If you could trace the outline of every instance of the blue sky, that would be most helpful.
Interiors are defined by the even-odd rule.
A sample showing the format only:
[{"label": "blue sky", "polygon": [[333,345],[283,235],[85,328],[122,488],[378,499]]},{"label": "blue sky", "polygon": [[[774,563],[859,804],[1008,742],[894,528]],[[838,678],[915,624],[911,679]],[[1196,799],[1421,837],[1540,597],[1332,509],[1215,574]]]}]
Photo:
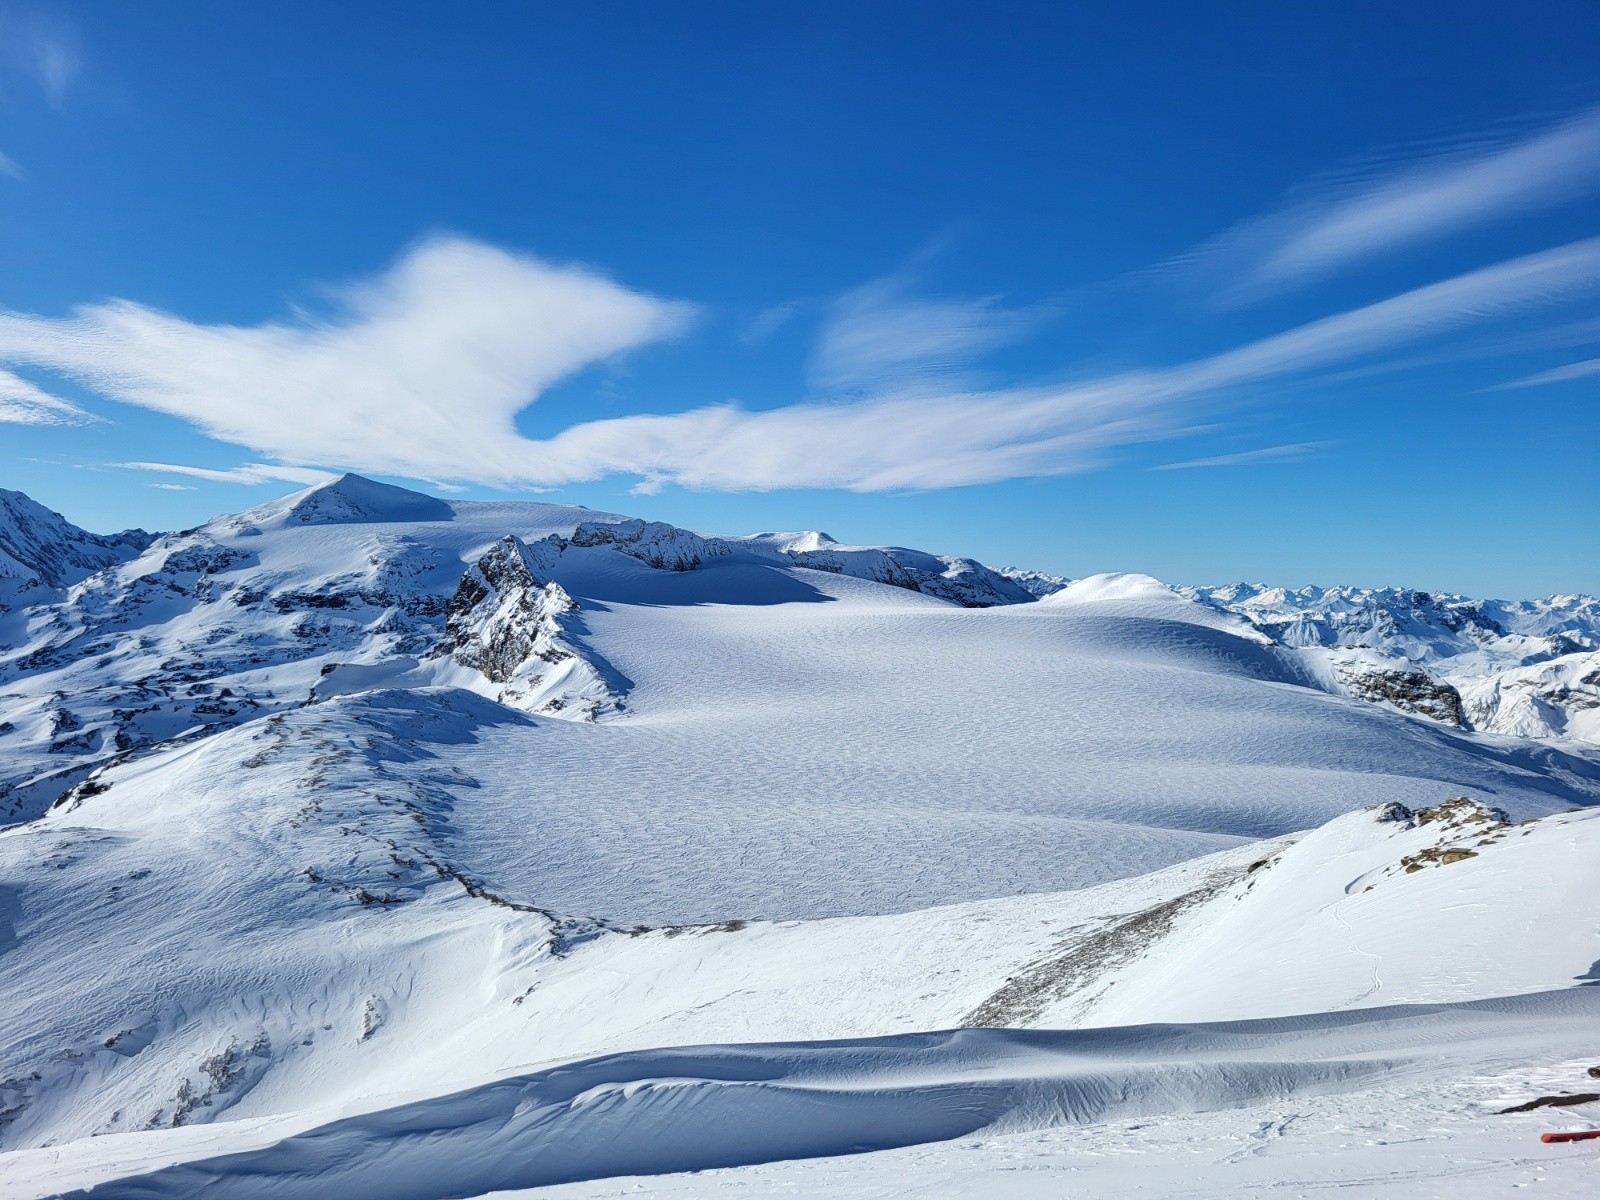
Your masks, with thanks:
[{"label": "blue sky", "polygon": [[139,4],[0,4],[0,486],[20,488],[90,528],[186,526],[344,468],[476,496],[527,495],[646,515],[716,532],[817,526],[844,540],[906,544],[1065,573],[1139,569],[1173,581],[1402,584],[1505,596],[1600,588],[1600,79],[1600,12],[1590,3],[1420,5],[704,3],[218,5],[147,0]]}]

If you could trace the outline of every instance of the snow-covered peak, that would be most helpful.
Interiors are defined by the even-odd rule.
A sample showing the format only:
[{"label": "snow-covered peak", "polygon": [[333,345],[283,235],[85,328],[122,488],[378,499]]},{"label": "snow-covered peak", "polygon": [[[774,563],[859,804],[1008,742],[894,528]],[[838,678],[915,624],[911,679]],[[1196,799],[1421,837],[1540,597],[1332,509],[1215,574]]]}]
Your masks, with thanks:
[{"label": "snow-covered peak", "polygon": [[348,473],[338,479],[312,487],[253,511],[277,517],[285,524],[300,525],[363,524],[450,521],[454,515],[451,505],[435,497]]},{"label": "snow-covered peak", "polygon": [[1165,603],[1179,602],[1181,598],[1172,588],[1151,576],[1133,572],[1111,572],[1092,575],[1075,581],[1045,597],[1042,602],[1059,605],[1071,605],[1115,601],[1131,601]]},{"label": "snow-covered peak", "polygon": [[1453,725],[1515,736],[1594,740],[1600,726],[1593,712],[1600,707],[1600,599],[1574,594],[1522,601],[1478,600],[1456,594],[1399,588],[1321,587],[1286,588],[1240,583],[1218,587],[1182,587],[1175,590],[1199,603],[1238,616],[1272,640],[1302,652],[1313,669],[1332,686],[1360,698],[1379,701]]},{"label": "snow-covered peak", "polygon": [[1015,567],[999,568],[999,574],[1019,585],[1036,599],[1042,599],[1067,587],[1073,580],[1066,577],[1043,572]]},{"label": "snow-covered peak", "polygon": [[150,534],[136,529],[109,536],[90,534],[24,494],[0,489],[0,588],[13,591],[36,583],[51,588],[64,588],[101,569],[134,556],[153,540]]}]

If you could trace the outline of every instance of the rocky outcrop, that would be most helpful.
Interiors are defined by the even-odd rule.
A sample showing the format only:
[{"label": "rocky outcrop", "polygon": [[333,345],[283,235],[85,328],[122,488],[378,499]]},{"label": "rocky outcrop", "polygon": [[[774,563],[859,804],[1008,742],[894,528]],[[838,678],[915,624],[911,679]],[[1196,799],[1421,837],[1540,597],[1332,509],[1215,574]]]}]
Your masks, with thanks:
[{"label": "rocky outcrop", "polygon": [[897,547],[853,547],[826,545],[811,549],[789,548],[782,552],[794,565],[865,579],[925,594],[963,607],[978,608],[1030,602],[1036,598],[1023,585],[969,558],[939,556]]},{"label": "rocky outcrop", "polygon": [[1375,702],[1387,702],[1404,711],[1423,716],[1460,728],[1467,726],[1461,695],[1453,686],[1435,679],[1420,668],[1392,669],[1365,667],[1359,664],[1339,664],[1336,670],[1342,684],[1353,697]]},{"label": "rocky outcrop", "polygon": [[607,546],[656,568],[683,571],[698,569],[706,560],[729,555],[733,547],[722,539],[710,538],[661,522],[651,522],[636,519],[620,522],[581,522],[570,537],[570,545],[578,547]]},{"label": "rocky outcrop", "polygon": [[477,674],[488,686],[483,689],[501,703],[525,711],[588,720],[621,707],[620,697],[606,676],[615,674],[576,644],[573,617],[579,606],[559,583],[543,576],[561,552],[554,540],[528,545],[509,534],[466,570],[446,610],[445,633],[428,657],[445,657]]}]

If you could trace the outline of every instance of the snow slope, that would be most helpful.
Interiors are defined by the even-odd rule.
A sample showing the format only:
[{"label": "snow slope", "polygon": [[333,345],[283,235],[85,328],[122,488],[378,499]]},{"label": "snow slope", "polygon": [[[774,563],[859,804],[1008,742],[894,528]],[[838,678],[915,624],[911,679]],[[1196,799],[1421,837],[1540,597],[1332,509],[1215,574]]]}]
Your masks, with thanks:
[{"label": "snow slope", "polygon": [[[1600,758],[1582,746],[1478,734],[1337,694],[1303,651],[1250,620],[1141,576],[1088,577],[1038,602],[999,603],[1016,581],[967,561],[798,534],[714,538],[662,524],[548,504],[446,502],[350,477],[156,542],[17,612],[0,659],[0,762],[16,822],[0,832],[0,1197],[45,1195],[102,1182],[98,1195],[461,1194],[662,1171],[850,1153],[868,1187],[883,1148],[954,1138],[1045,1138],[1054,1127],[1150,1120],[1171,1140],[1184,1113],[1318,1103],[1326,1115],[1357,1094],[1418,1114],[1460,1078],[1563,1080],[1593,1027],[1600,924],[1591,896],[1600,832]],[[821,1177],[737,1175],[761,1188]]]},{"label": "snow slope", "polygon": [[[157,869],[136,915],[148,921],[164,883],[183,899],[186,944],[96,963],[124,1007],[168,1003],[165,1019],[53,1054],[33,1103],[61,1105],[47,1127],[25,1109],[16,1122],[60,1141],[96,1109],[103,1137],[0,1157],[1,1195],[24,1196],[120,1177],[95,1195],[470,1195],[496,1188],[847,1153],[963,1136],[1145,1120],[1267,1103],[1298,1106],[1333,1094],[1410,1088],[1405,1103],[1482,1075],[1525,1100],[1591,1048],[1600,991],[1571,985],[1593,977],[1600,939],[1592,908],[1572,904],[1600,857],[1600,812],[1560,815],[1513,827],[1465,805],[1410,816],[1393,808],[1349,815],[1303,839],[1243,850],[1085,892],[1016,898],[894,916],[626,933],[515,911],[441,875],[405,904],[360,904],[324,879],[309,886],[254,848],[203,871],[204,851]],[[1079,1032],[926,1034],[919,1030],[990,1024],[996,1001],[1014,1006],[1006,1023]],[[186,1122],[147,1119],[135,1080],[142,1073],[150,1096],[189,1105]],[[58,974],[84,988],[83,958],[42,946]],[[1019,989],[1036,995],[1042,966],[1060,988],[1051,1005],[1017,1004]],[[339,839],[365,836],[369,817],[342,810]],[[220,1111],[225,1132],[193,1140],[187,1127]],[[1064,1003],[1102,997],[1088,1021],[1067,1020]],[[116,956],[103,911],[83,930]],[[1450,1000],[1405,1001],[1441,980]],[[1476,845],[1473,857],[1427,857],[1422,851]],[[82,998],[50,995],[46,1012],[71,1012]],[[283,837],[277,852],[330,841]],[[859,998],[855,1004],[817,1005],[817,995]],[[107,793],[69,814],[82,819]]]}]

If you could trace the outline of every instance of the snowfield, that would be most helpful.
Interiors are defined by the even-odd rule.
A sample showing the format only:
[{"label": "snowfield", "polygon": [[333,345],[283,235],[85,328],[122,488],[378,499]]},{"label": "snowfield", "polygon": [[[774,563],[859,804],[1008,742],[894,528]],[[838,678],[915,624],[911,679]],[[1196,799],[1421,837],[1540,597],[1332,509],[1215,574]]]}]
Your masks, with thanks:
[{"label": "snowfield", "polygon": [[[1536,1130],[1600,1124],[1600,1103],[1498,1113],[1539,1096],[1584,1092],[1600,1007],[1600,753],[1582,737],[1581,679],[1559,675],[1593,629],[1582,598],[1479,610],[1372,594],[1202,594],[1131,574],[1062,581],[899,548],[844,546],[819,533],[714,537],[612,514],[545,504],[449,502],[352,477],[178,534],[98,539],[11,502],[0,672],[0,1003],[0,1195],[467,1197],[530,1187],[542,1195],[699,1194],[1238,1194],[1288,1181],[1398,1195],[1491,1195],[1538,1179],[1550,1194],[1587,1194],[1595,1146],[1540,1147]],[[1482,687],[1567,687],[1564,726],[1489,733],[1440,713],[1436,682],[1478,654]]]}]

